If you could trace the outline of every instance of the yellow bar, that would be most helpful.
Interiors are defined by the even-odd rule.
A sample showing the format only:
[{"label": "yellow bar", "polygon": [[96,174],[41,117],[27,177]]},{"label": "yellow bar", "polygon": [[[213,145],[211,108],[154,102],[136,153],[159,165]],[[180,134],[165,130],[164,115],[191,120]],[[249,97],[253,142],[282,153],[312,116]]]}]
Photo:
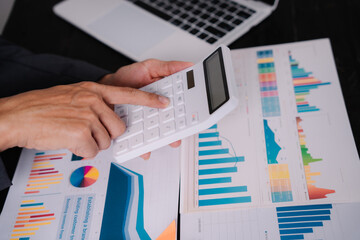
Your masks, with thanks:
[{"label": "yellow bar", "polygon": [[33,184],[29,184],[29,186],[37,186],[44,185],[55,184],[59,184],[60,182],[61,181],[58,181],[54,182],[49,182],[41,183]]},{"label": "yellow bar", "polygon": [[64,156],[67,154],[65,153],[61,154],[57,154],[47,155],[43,155],[35,156],[35,159],[46,158],[55,157],[60,156]]},{"label": "yellow bar", "polygon": [[262,59],[258,59],[257,62],[258,63],[263,63],[274,62],[274,58],[260,58]]},{"label": "yellow bar", "polygon": [[305,181],[308,183],[306,184],[315,184],[316,182],[317,181],[311,180],[307,181],[309,180]]},{"label": "yellow bar", "polygon": [[19,240],[19,238],[12,238],[9,240]]},{"label": "yellow bar", "polygon": [[12,237],[22,236],[31,235],[35,235],[35,232],[32,232],[28,233],[21,233],[11,234]]},{"label": "yellow bar", "polygon": [[318,176],[322,174],[319,172],[311,172],[306,175],[308,176]]},{"label": "yellow bar", "polygon": [[54,165],[43,165],[45,166],[32,167],[33,171],[35,169],[48,168],[54,167]]},{"label": "yellow bar", "polygon": [[41,189],[45,189],[49,187],[47,186],[43,186],[45,187],[38,187],[30,188],[26,188],[26,191],[36,190]]},{"label": "yellow bar", "polygon": [[23,200],[22,203],[30,203],[35,202],[35,200]]},{"label": "yellow bar", "polygon": [[45,162],[39,162],[33,163],[33,166],[40,165],[48,164],[51,162],[49,161]]},{"label": "yellow bar", "polygon": [[35,231],[40,229],[37,227],[36,228],[32,228],[18,229],[14,229],[13,232],[20,232],[31,231]]},{"label": "yellow bar", "polygon": [[16,224],[24,223],[37,222],[52,220],[55,220],[55,217],[51,218],[40,219],[42,218],[38,219],[32,219],[28,220],[16,221]]},{"label": "yellow bar", "polygon": [[20,216],[19,218],[19,216],[15,219],[27,219],[31,217],[29,216]]},{"label": "yellow bar", "polygon": [[311,83],[316,82],[319,80],[315,78],[311,78],[313,79],[304,79],[294,80],[293,83],[296,84]]},{"label": "yellow bar", "polygon": [[18,213],[18,215],[22,215],[35,214],[43,213],[47,213],[51,210],[45,210],[41,211],[37,211],[29,212]]},{"label": "yellow bar", "polygon": [[34,207],[32,208],[22,208],[18,210],[21,211],[25,211],[32,210],[36,210],[45,209],[45,207]]},{"label": "yellow bar", "polygon": [[61,180],[64,178],[50,178],[48,179],[31,180],[27,182],[29,183],[34,183],[39,182],[50,181]]},{"label": "yellow bar", "polygon": [[44,225],[48,225],[52,223],[50,222],[43,222],[45,223],[40,223],[28,224],[24,224],[24,227],[37,226]]}]

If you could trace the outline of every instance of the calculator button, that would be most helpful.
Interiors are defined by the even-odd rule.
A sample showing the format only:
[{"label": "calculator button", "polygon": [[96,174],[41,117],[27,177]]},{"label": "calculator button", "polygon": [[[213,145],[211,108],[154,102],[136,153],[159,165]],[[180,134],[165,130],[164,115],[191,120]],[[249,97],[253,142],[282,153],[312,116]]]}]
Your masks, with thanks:
[{"label": "calculator button", "polygon": [[152,93],[155,93],[157,90],[157,84],[153,84],[146,86],[144,89],[144,91]]},{"label": "calculator button", "polygon": [[165,78],[160,81],[159,84],[160,89],[164,89],[170,87],[172,84],[172,80],[169,76],[168,78]]},{"label": "calculator button", "polygon": [[128,114],[128,107],[124,105],[115,105],[115,109],[114,110],[117,115],[121,117],[122,117]]},{"label": "calculator button", "polygon": [[120,142],[123,139],[128,138],[137,134],[143,131],[143,123],[141,122],[136,124],[135,124],[131,126],[127,127],[124,133],[124,134],[117,138],[116,142]]},{"label": "calculator button", "polygon": [[163,112],[160,113],[160,119],[161,123],[167,122],[174,119],[174,111],[175,110],[171,109],[170,110]]},{"label": "calculator button", "polygon": [[192,113],[191,116],[191,124],[194,124],[198,122],[198,115],[195,111],[195,113]]},{"label": "calculator button", "polygon": [[176,117],[180,117],[185,115],[185,109],[184,105],[179,105],[181,106],[177,106],[175,109],[175,115]]},{"label": "calculator button", "polygon": [[174,80],[174,83],[183,82],[183,78],[181,74],[176,74],[178,75],[173,76]]},{"label": "calculator button", "polygon": [[179,94],[175,96],[174,99],[174,104],[175,106],[179,105],[184,104],[184,96],[183,94]]},{"label": "calculator button", "polygon": [[161,125],[160,128],[161,135],[167,135],[175,131],[175,123],[176,122],[172,121]]},{"label": "calculator button", "polygon": [[159,138],[159,128],[153,128],[153,129],[146,131],[144,135],[145,135],[144,138],[145,136],[145,141],[148,142],[155,140]]},{"label": "calculator button", "polygon": [[182,93],[183,91],[183,87],[182,83],[176,83],[174,87],[174,90],[176,94]]},{"label": "calculator button", "polygon": [[139,112],[136,112],[130,115],[129,117],[129,121],[131,124],[135,124],[143,120],[143,112],[141,111],[137,111]]},{"label": "calculator button", "polygon": [[131,112],[135,112],[139,111],[143,109],[143,106],[141,105],[131,105],[130,110]]},{"label": "calculator button", "polygon": [[123,140],[115,144],[115,148],[114,146],[115,149],[114,149],[117,155],[121,154],[122,153],[127,151],[128,149],[128,142],[127,140]]},{"label": "calculator button", "polygon": [[129,146],[133,148],[137,147],[143,144],[144,143],[144,139],[143,134],[139,134],[135,136],[133,136],[133,137],[129,139]]},{"label": "calculator button", "polygon": [[185,117],[180,117],[182,118],[178,118],[176,121],[176,127],[177,129],[181,129],[185,127],[186,125],[186,121]]},{"label": "calculator button", "polygon": [[145,117],[149,118],[150,117],[154,116],[158,114],[158,109],[154,108],[145,107],[144,112]]},{"label": "calculator button", "polygon": [[145,120],[144,125],[145,129],[150,129],[158,126],[159,124],[159,118],[158,116],[154,116],[150,118]]},{"label": "calculator button", "polygon": [[172,97],[173,95],[173,89],[170,87],[163,89],[162,90],[157,92],[160,96],[161,95],[168,97]]}]

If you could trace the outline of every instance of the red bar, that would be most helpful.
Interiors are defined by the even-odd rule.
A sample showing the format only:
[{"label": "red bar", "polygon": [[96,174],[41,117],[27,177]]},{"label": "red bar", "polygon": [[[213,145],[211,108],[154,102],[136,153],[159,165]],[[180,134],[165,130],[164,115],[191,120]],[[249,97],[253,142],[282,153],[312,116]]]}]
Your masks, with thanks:
[{"label": "red bar", "polygon": [[29,192],[25,192],[25,194],[30,194],[39,193],[41,191],[27,191]]},{"label": "red bar", "polygon": [[20,227],[21,228],[26,226],[24,225],[15,225],[14,228],[19,228]]},{"label": "red bar", "polygon": [[44,217],[50,216],[54,216],[54,213],[50,214],[36,215],[30,216],[30,218]]},{"label": "red bar", "polygon": [[35,173],[29,175],[31,176],[40,175],[47,174],[58,173],[58,171],[52,171],[51,172],[47,172]]}]

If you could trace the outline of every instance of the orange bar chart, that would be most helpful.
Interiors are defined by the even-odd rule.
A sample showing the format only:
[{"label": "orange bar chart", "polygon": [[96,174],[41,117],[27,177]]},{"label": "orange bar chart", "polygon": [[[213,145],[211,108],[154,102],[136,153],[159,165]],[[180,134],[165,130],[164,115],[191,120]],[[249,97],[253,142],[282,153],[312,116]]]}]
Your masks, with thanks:
[{"label": "orange bar chart", "polygon": [[39,152],[35,154],[35,155],[30,173],[24,194],[29,195],[36,194],[40,194],[41,192],[51,188],[52,186],[60,183],[63,178],[63,174],[58,171],[55,166],[56,165],[54,161],[62,160],[66,153],[51,154],[47,154],[44,152]]},{"label": "orange bar chart", "polygon": [[51,212],[45,208],[44,203],[40,202],[36,202],[35,200],[25,200],[21,202],[17,217],[11,234],[11,240],[30,240],[30,238],[35,236],[37,231],[42,227],[46,225],[50,225],[52,221],[56,219],[55,214]]},{"label": "orange bar chart", "polygon": [[313,180],[313,177],[317,176],[321,176],[321,172],[313,172],[312,173],[310,164],[315,162],[319,162],[324,160],[322,159],[317,159],[313,158],[309,152],[308,153],[309,150],[306,145],[306,136],[302,127],[300,124],[302,120],[299,116],[296,119],[299,139],[301,151],[302,159],[304,167],[305,175],[308,190],[309,200],[327,198],[327,194],[335,193],[335,190],[322,188],[319,188],[315,185],[317,181]]}]

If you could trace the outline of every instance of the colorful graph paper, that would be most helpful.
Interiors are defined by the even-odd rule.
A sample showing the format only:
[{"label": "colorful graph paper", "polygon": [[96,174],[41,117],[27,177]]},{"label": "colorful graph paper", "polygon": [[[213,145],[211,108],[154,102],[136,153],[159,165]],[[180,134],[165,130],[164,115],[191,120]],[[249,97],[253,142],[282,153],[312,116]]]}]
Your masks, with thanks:
[{"label": "colorful graph paper", "polygon": [[322,174],[319,172],[311,172],[311,169],[310,164],[314,162],[318,162],[324,160],[319,158],[317,159],[313,158],[309,152],[307,151],[309,150],[306,145],[306,136],[302,127],[300,124],[302,120],[299,116],[296,119],[299,139],[301,151],[302,158],[304,167],[306,180],[307,184],[309,198],[310,200],[317,199],[326,198],[327,193],[328,194],[335,193],[335,190],[320,188],[316,187],[316,181],[311,178],[314,176],[319,176]]},{"label": "colorful graph paper", "polygon": [[25,191],[25,195],[40,194],[55,185],[60,183],[63,178],[63,174],[56,170],[54,163],[54,161],[62,160],[66,153],[52,154],[45,154],[45,152],[37,152],[34,158],[31,171],[28,180]]},{"label": "colorful graph paper", "polygon": [[242,203],[246,203],[251,202],[251,196],[247,196],[247,186],[234,186],[232,179],[232,174],[236,174],[238,172],[238,168],[237,164],[245,160],[243,156],[237,156],[232,148],[224,147],[223,141],[227,140],[221,137],[216,124],[207,130],[198,134],[199,144],[198,142],[199,168],[198,173],[199,177],[198,181],[199,189],[198,191],[199,199],[198,203],[200,207],[207,206],[222,205]]},{"label": "colorful graph paper", "polygon": [[266,50],[264,51],[258,51],[257,54],[258,78],[259,78],[261,99],[263,116],[266,117],[276,116],[280,116],[280,104],[279,100],[277,83],[275,70],[275,66],[273,54],[273,50]]},{"label": "colorful graph paper", "polygon": [[315,239],[313,234],[315,228],[319,228],[323,227],[323,222],[331,220],[331,214],[332,204],[319,204],[317,205],[288,206],[284,207],[277,207],[276,210],[278,221],[280,235],[280,239],[283,240],[311,239]]},{"label": "colorful graph paper", "polygon": [[319,80],[312,76],[312,72],[308,72],[303,68],[299,68],[299,62],[292,57],[291,52],[289,52],[289,58],[295,94],[296,100],[297,109],[298,113],[309,112],[319,111],[320,109],[318,107],[310,105],[306,98],[310,93],[311,90],[316,89],[320,86],[327,85],[331,82],[323,82]]},{"label": "colorful graph paper", "polygon": [[281,150],[281,148],[278,144],[275,139],[275,134],[268,124],[268,120],[264,119],[264,127],[266,150],[267,154],[268,168],[271,190],[271,194],[272,202],[284,202],[293,201],[292,188],[291,189],[290,175],[288,167],[288,164],[279,164],[277,160],[278,155]]},{"label": "colorful graph paper", "polygon": [[23,200],[20,205],[18,213],[14,227],[11,236],[10,240],[24,240],[37,239],[36,235],[36,231],[38,231],[42,226],[51,224],[52,221],[55,220],[55,214],[51,212],[45,208],[44,203],[33,200]]}]

